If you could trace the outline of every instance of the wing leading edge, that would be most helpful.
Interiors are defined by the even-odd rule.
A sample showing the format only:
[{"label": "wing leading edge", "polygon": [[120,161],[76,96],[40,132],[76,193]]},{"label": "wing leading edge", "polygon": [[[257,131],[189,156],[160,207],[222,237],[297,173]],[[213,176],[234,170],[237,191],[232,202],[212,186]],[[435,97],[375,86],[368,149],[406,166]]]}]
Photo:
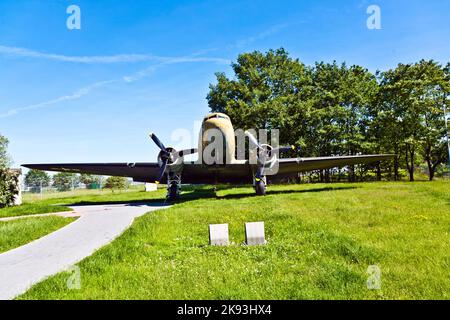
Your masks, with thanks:
[{"label": "wing leading edge", "polygon": [[277,175],[287,175],[295,173],[316,170],[320,170],[349,165],[362,164],[367,164],[391,159],[396,155],[390,154],[381,154],[377,155],[364,155],[342,156],[322,157],[300,158],[279,159],[279,169]]}]

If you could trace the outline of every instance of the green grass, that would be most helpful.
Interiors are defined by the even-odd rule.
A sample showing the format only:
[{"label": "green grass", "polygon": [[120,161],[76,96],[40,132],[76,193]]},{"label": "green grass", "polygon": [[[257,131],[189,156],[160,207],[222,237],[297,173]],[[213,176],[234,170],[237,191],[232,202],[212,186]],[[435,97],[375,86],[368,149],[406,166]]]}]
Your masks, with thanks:
[{"label": "green grass", "polygon": [[24,205],[9,207],[0,209],[0,218],[36,214],[70,211],[72,210],[66,205],[75,204],[84,204],[108,202],[138,201],[158,198],[159,199],[164,197],[165,191],[161,189],[155,192],[147,193],[134,188],[127,191],[117,191],[113,193],[109,190],[79,190],[63,192],[48,193],[44,193],[42,199],[39,194],[26,193],[23,196]]},{"label": "green grass", "polygon": [[0,209],[0,218],[9,217],[29,215],[38,214],[51,213],[58,212],[71,211],[71,209],[65,206],[48,204],[46,203],[25,203],[20,206],[15,206],[3,208]]},{"label": "green grass", "polygon": [[52,216],[48,216],[44,217],[33,217],[7,221],[0,221],[0,253],[2,253],[18,247],[40,238],[74,221],[74,218],[67,218]]},{"label": "green grass", "polygon": [[[81,290],[70,290],[66,288],[67,273],[58,274],[31,288],[21,299],[450,299],[450,249],[449,242],[450,220],[450,182],[439,182],[292,185],[270,186],[268,196],[255,198],[251,187],[234,188],[219,191],[216,198],[208,188],[183,194],[185,200],[171,208],[142,216],[118,239],[78,264],[81,269]],[[244,222],[265,221],[267,245],[256,247],[244,247]],[[229,223],[231,247],[208,247],[208,227],[209,223]],[[369,290],[366,285],[368,265],[377,265],[381,270],[382,290]]]}]

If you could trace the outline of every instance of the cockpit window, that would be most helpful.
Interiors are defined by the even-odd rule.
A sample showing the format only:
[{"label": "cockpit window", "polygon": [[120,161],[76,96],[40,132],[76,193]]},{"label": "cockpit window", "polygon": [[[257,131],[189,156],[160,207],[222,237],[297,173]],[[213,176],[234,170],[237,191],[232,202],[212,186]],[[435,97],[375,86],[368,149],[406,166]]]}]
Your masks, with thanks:
[{"label": "cockpit window", "polygon": [[207,116],[207,120],[214,118],[229,119],[228,116],[223,115],[219,114],[214,114],[212,115],[208,117]]}]

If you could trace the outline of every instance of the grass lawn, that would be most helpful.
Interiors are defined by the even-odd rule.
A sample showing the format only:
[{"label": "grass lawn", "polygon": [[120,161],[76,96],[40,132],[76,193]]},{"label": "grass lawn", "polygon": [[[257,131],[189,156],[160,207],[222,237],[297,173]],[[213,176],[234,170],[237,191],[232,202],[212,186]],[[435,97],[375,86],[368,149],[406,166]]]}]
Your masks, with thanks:
[{"label": "grass lawn", "polygon": [[2,253],[28,243],[52,232],[57,230],[75,220],[74,218],[67,218],[52,216],[47,216],[45,217],[33,217],[7,221],[0,221],[0,253]]},{"label": "grass lawn", "polygon": [[146,200],[154,198],[163,198],[165,195],[165,190],[158,190],[157,192],[149,193],[142,192],[142,187],[139,189],[134,188],[126,191],[119,191],[113,192],[109,190],[79,190],[63,192],[48,193],[44,193],[42,199],[39,194],[25,193],[23,196],[24,205],[4,208],[0,208],[0,218],[7,217],[46,213],[72,211],[67,205],[74,204],[85,204],[107,202],[133,201]]},{"label": "grass lawn", "polygon": [[[296,185],[270,186],[268,194],[263,197],[254,197],[252,187],[244,187],[219,190],[217,197],[208,189],[183,193],[184,200],[170,208],[142,216],[119,238],[78,264],[81,270],[81,290],[70,290],[66,287],[67,273],[58,274],[32,287],[21,299],[450,299],[450,181],[430,182],[418,182]],[[265,221],[267,245],[256,247],[244,247],[244,222]],[[208,247],[208,225],[212,223],[229,223],[230,237],[233,244],[227,247]],[[381,290],[367,289],[367,267],[377,265],[381,271]]]}]

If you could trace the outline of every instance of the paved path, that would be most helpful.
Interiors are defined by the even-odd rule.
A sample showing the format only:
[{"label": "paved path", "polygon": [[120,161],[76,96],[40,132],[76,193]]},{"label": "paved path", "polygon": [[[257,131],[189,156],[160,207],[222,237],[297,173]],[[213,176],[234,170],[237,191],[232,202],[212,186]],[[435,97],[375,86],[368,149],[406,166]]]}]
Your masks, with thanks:
[{"label": "paved path", "polygon": [[97,205],[72,207],[75,211],[69,213],[79,217],[76,221],[50,234],[21,247],[11,250],[0,255],[0,299],[11,299],[24,292],[34,284],[50,276],[68,268],[91,254],[96,250],[109,243],[127,229],[136,217],[140,216],[150,211],[167,207],[162,205],[150,204],[116,204],[114,205]]}]

